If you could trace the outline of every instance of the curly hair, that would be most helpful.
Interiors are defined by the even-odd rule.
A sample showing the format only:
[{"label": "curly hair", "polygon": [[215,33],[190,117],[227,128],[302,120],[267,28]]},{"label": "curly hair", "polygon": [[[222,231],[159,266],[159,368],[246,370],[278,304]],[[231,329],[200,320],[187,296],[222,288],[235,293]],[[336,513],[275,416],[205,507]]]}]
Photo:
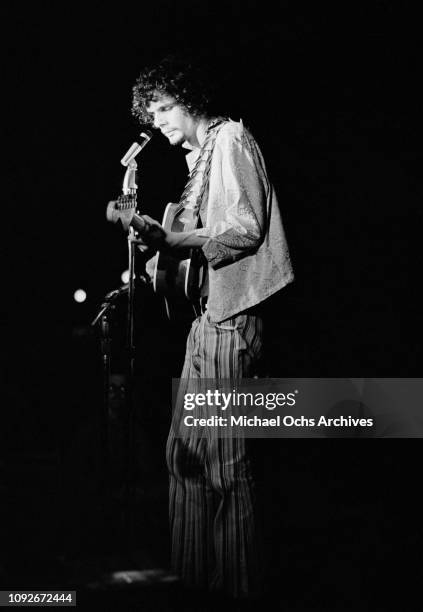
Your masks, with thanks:
[{"label": "curly hair", "polygon": [[152,67],[146,67],[139,76],[133,88],[132,113],[141,124],[151,126],[152,120],[146,108],[152,101],[156,101],[159,95],[170,95],[191,114],[195,116],[209,116],[211,112],[212,100],[212,88],[210,79],[205,78],[204,70],[200,66],[186,60],[172,56],[168,56]]}]

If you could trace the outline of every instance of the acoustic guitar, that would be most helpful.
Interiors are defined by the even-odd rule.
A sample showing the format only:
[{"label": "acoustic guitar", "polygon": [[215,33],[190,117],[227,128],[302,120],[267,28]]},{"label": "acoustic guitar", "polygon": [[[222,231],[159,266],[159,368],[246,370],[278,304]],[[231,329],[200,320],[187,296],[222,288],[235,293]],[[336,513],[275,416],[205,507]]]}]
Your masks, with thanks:
[{"label": "acoustic guitar", "polygon": [[[154,271],[152,279],[153,288],[156,293],[164,298],[168,317],[172,319],[177,311],[179,318],[193,317],[199,315],[199,305],[201,288],[205,278],[205,260],[199,248],[174,251],[159,251],[154,257]],[[114,223],[120,222],[126,231],[131,225],[142,239],[147,224],[136,209],[136,195],[120,195],[117,201],[109,202],[107,207],[106,216],[108,220]],[[198,226],[199,214],[191,214],[179,203],[169,203],[165,210],[162,223],[163,228],[167,231],[176,232],[186,232],[194,229]]]}]

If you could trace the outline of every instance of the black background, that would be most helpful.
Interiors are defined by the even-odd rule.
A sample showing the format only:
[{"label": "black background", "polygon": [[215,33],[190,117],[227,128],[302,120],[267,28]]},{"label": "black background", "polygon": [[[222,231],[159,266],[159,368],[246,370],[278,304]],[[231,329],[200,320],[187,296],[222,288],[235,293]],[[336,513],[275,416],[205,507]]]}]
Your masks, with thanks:
[{"label": "black background", "polygon": [[[76,525],[68,497],[54,514],[60,525],[54,533],[27,513],[29,489],[20,483],[10,498],[27,538],[43,531],[51,553],[77,554],[68,543],[58,545],[58,532],[70,530],[81,542],[98,517],[95,495],[86,496],[101,469],[101,452],[90,436],[100,428],[101,370],[98,338],[90,326],[105,293],[120,286],[127,258],[125,237],[105,221],[105,203],[120,193],[124,171],[119,160],[140,131],[130,113],[131,88],[142,66],[170,52],[189,51],[209,62],[215,75],[226,74],[225,93],[230,117],[244,120],[259,142],[278,195],[296,274],[296,282],[278,294],[269,307],[268,351],[263,373],[279,377],[418,377],[421,359],[420,310],[420,229],[422,192],[421,48],[417,15],[403,3],[385,2],[323,4],[235,2],[222,3],[159,2],[147,5],[106,7],[98,2],[80,9],[68,4],[46,9],[3,9],[7,42],[4,96],[9,104],[3,114],[5,189],[2,238],[4,273],[2,336],[5,340],[5,447],[11,451],[12,480],[31,481],[26,467],[40,463],[36,477],[49,468],[65,489],[76,487],[87,500]],[[374,449],[379,442],[338,440],[318,444],[301,440],[278,449],[278,479],[268,478],[268,485],[278,492],[268,513],[285,513],[296,529],[290,551],[298,563],[301,528],[311,517],[303,509],[317,504],[316,541],[307,553],[318,560],[330,550],[327,573],[332,574],[339,556],[335,545],[327,547],[327,537],[340,541],[359,558],[362,550],[349,530],[352,521],[370,550],[388,551],[393,526],[407,506],[409,539],[416,537],[417,513],[413,498],[417,455],[412,441],[390,442],[390,449]],[[165,320],[162,305],[149,294],[143,297],[138,322],[138,393],[153,425],[144,448],[146,462],[153,452],[159,483],[166,480],[161,451],[168,419],[165,385],[180,372],[184,332]],[[166,202],[177,200],[186,179],[184,155],[157,135],[140,157],[139,208],[160,220]],[[121,371],[125,305],[121,303],[115,318],[116,371]],[[80,475],[85,454],[95,466],[82,484]],[[283,573],[288,559],[281,553],[275,557],[274,574]],[[89,299],[79,306],[72,296],[78,287],[86,290]],[[159,562],[166,564],[165,543],[157,540]],[[25,555],[16,552],[12,568],[21,567]],[[41,509],[48,505],[43,496],[32,492]],[[404,534],[394,544],[407,549],[409,542]],[[86,547],[93,553],[103,532]],[[164,507],[155,527],[159,532],[166,513]],[[345,553],[345,575],[350,575],[350,557]],[[378,566],[374,556],[369,563],[375,576]],[[388,562],[382,571],[397,575]],[[283,525],[278,532],[281,543],[286,535]],[[157,423],[150,413],[157,402]]]}]

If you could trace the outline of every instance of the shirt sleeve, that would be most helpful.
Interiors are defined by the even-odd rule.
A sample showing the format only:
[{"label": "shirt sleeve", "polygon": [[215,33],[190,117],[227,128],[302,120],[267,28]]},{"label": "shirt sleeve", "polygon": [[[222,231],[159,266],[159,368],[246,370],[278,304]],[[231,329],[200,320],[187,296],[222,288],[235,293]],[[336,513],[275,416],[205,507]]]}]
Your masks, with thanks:
[{"label": "shirt sleeve", "polygon": [[213,164],[221,175],[215,177],[214,183],[210,177],[209,206],[218,208],[219,214],[215,216],[218,220],[214,222],[213,215],[209,215],[206,227],[195,231],[195,233],[209,238],[202,248],[205,256],[211,266],[217,268],[237,260],[258,248],[263,240],[266,232],[266,207],[268,186],[266,176],[262,166],[261,155],[255,142],[242,127],[239,131],[229,130],[215,144]]}]

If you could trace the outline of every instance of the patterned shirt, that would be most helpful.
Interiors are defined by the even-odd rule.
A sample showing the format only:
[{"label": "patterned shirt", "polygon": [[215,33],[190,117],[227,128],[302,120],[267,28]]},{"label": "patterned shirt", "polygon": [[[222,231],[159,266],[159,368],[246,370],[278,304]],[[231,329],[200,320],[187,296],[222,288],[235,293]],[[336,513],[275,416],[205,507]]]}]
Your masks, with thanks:
[{"label": "patterned shirt", "polygon": [[[200,208],[200,215],[204,227],[192,232],[209,238],[202,248],[208,263],[209,283],[208,312],[211,321],[218,323],[260,303],[292,281],[294,277],[276,195],[267,175],[263,157],[254,139],[241,122],[228,121],[220,129],[217,135],[211,162],[209,183]],[[200,152],[197,148],[186,155],[188,167],[191,171]]]}]

